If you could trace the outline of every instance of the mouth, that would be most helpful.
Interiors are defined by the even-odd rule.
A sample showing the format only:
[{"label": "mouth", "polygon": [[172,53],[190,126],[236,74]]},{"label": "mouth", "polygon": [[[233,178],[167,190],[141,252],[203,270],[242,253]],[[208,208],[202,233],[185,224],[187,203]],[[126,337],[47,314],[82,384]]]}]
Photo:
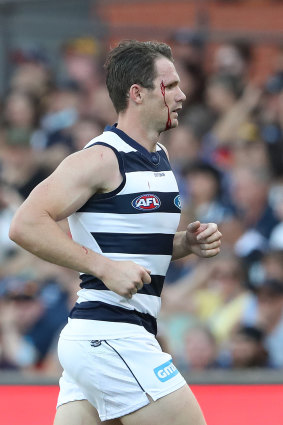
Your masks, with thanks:
[{"label": "mouth", "polygon": [[176,113],[178,115],[179,112],[181,111],[182,107],[177,107],[176,109],[172,110],[172,113]]}]

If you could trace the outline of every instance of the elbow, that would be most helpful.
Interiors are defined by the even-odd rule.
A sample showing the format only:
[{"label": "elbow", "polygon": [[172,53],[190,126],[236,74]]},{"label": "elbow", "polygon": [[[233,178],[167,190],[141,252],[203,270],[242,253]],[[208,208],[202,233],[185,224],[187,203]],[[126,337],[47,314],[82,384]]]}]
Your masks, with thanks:
[{"label": "elbow", "polygon": [[21,221],[17,215],[16,213],[16,215],[13,219],[10,225],[9,232],[9,237],[11,240],[19,245],[22,245],[23,241],[23,227],[21,223],[19,222]]}]

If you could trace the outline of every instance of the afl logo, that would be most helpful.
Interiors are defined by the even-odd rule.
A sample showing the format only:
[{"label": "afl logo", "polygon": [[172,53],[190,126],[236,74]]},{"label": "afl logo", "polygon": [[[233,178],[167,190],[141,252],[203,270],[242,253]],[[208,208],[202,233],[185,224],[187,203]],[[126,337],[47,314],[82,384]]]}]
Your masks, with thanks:
[{"label": "afl logo", "polygon": [[160,207],[161,203],[160,199],[155,195],[153,194],[144,194],[135,198],[132,202],[132,206],[136,209],[146,211],[152,211],[157,209]]},{"label": "afl logo", "polygon": [[177,195],[174,199],[174,203],[177,208],[181,210],[181,200],[180,195]]}]

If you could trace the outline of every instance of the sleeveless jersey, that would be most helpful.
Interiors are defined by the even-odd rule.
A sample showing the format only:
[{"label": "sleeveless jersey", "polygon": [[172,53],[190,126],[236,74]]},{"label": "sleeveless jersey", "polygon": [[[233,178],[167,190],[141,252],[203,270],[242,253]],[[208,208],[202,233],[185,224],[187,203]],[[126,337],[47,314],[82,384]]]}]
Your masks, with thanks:
[{"label": "sleeveless jersey", "polygon": [[123,180],[117,189],[109,193],[95,194],[77,211],[68,218],[73,240],[84,246],[113,260],[131,260],[143,266],[151,271],[151,284],[146,284],[130,300],[108,289],[100,279],[90,275],[80,274],[81,282],[76,305],[71,312],[67,329],[63,331],[77,337],[106,338],[136,335],[142,328],[156,335],[156,320],[161,304],[160,297],[166,273],[172,256],[173,240],[180,218],[180,199],[177,184],[166,154],[162,148],[157,144],[156,152],[150,152],[115,126],[108,126],[103,133],[85,146],[90,149],[97,144],[106,146],[112,149],[116,155]]}]

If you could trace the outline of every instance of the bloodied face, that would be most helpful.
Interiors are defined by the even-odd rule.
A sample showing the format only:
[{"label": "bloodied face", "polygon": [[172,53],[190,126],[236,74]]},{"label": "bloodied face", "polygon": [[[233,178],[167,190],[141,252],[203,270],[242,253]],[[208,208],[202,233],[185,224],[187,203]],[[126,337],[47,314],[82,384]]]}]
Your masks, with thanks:
[{"label": "bloodied face", "polygon": [[186,98],[179,85],[180,81],[178,74],[173,63],[165,57],[162,57],[157,59],[155,63],[156,71],[156,77],[154,80],[154,90],[148,90],[145,101],[145,115],[149,122],[156,127],[156,130],[160,132],[176,127],[178,124],[178,114],[182,108],[182,104]]}]

